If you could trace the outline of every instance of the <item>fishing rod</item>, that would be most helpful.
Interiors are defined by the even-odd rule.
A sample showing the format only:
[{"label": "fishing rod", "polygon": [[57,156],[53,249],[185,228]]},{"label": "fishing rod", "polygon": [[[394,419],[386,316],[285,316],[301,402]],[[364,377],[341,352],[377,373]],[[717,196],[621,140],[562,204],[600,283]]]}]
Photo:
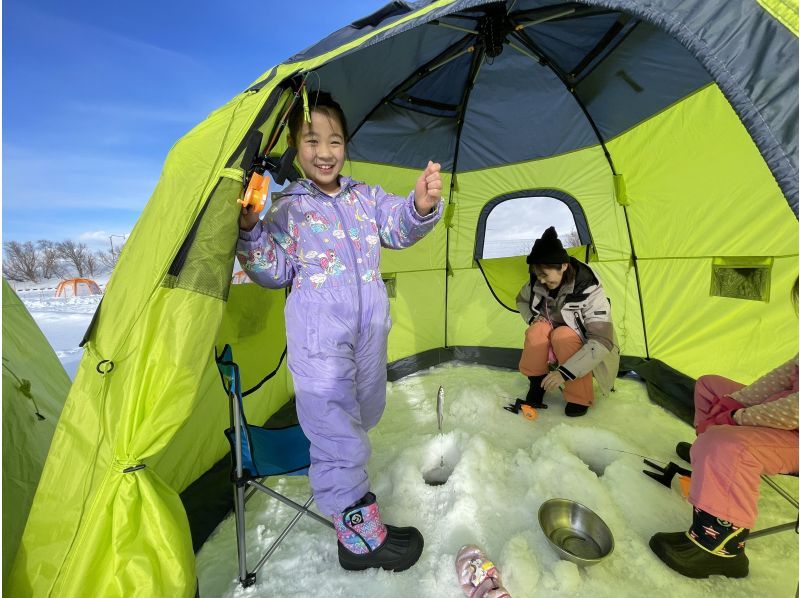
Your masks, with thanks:
[{"label": "fishing rod", "polygon": [[248,155],[253,157],[243,179],[243,197],[237,201],[243,206],[253,206],[255,212],[259,213],[267,202],[270,178],[266,173],[271,173],[276,183],[283,184],[287,179],[293,180],[294,171],[293,164],[297,151],[293,146],[289,146],[285,152],[278,158],[271,157],[270,153],[277,143],[288,122],[291,113],[298,101],[302,98],[304,114],[304,119],[310,123],[310,110],[306,82],[309,73],[305,73],[300,82],[263,151],[259,153],[263,134],[257,130],[252,133],[245,149],[245,160]]}]

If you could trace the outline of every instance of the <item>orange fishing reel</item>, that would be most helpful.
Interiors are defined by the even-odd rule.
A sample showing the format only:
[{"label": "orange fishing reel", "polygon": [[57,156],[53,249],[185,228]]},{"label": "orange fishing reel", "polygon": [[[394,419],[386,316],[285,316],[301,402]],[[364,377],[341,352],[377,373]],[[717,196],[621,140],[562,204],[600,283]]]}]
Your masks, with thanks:
[{"label": "orange fishing reel", "polygon": [[526,404],[522,404],[520,408],[520,412],[524,418],[530,421],[537,419],[538,415],[537,410],[533,407]]},{"label": "orange fishing reel", "polygon": [[256,213],[260,213],[266,204],[268,198],[270,178],[267,174],[260,174],[254,170],[251,175],[243,197],[236,201],[244,207],[253,206]]}]

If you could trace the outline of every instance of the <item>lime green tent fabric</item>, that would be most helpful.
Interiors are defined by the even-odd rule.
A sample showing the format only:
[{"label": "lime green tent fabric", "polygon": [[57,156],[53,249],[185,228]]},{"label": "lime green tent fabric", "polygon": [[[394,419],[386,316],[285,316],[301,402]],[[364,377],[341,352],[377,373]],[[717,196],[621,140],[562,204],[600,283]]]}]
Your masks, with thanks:
[{"label": "lime green tent fabric", "polygon": [[[691,377],[712,371],[747,382],[787,358],[797,345],[797,327],[787,326],[789,286],[797,275],[796,65],[775,74],[774,64],[756,57],[796,50],[796,37],[755,3],[743,6],[741,23],[717,8],[695,23],[706,2],[685,2],[677,18],[661,1],[586,0],[565,19],[553,17],[553,3],[522,0],[506,7],[520,18],[544,20],[525,51],[509,48],[481,63],[498,41],[476,31],[476,40],[438,24],[453,12],[491,24],[504,23],[503,4],[464,0],[397,4],[341,31],[269,72],[181,139],[170,152],[158,184],[125,247],[98,314],[47,461],[10,579],[14,596],[194,596],[196,578],[188,518],[178,495],[226,454],[227,408],[214,363],[214,350],[230,342],[248,388],[279,365],[285,345],[284,292],[231,283],[246,139],[256,130],[270,138],[302,74],[310,72],[350,110],[352,160],[343,172],[404,195],[417,174],[416,161],[436,158],[446,165],[445,218],[430,236],[410,250],[383,254],[382,272],[392,296],[389,359],[396,362],[459,347],[520,351],[524,330],[519,317],[496,299],[514,291],[500,264],[476,263],[478,225],[484,208],[494,199],[551,189],[572,199],[585,223],[591,263],[606,286],[623,355],[658,359]],[[767,275],[770,295],[750,300],[715,295],[711,290],[718,270],[747,270],[749,263]],[[284,362],[276,375],[244,401],[250,422],[264,421],[293,395]],[[567,86],[573,63],[594,64]],[[617,31],[616,44],[593,52],[608,31]],[[562,39],[573,23],[592,34]],[[733,49],[724,43],[734,33]]]},{"label": "lime green tent fabric", "polygon": [[23,531],[50,445],[52,437],[71,383],[68,376],[53,350],[37,325],[7,281],[3,279],[2,315],[3,339],[3,389],[2,393],[3,443],[2,507],[3,521],[3,589],[6,594],[6,583]]},{"label": "lime green tent fabric", "polygon": [[[715,85],[701,91],[609,142],[619,172],[624,176],[633,241],[637,253],[649,354],[694,378],[710,371],[745,382],[796,352],[797,334],[766,334],[767,330],[784,330],[793,315],[788,292],[797,275],[798,223],[751,141]],[[773,256],[772,279],[774,290],[769,302],[749,301],[710,296],[710,275],[714,256],[751,256],[755,246],[759,256]],[[736,351],[715,351],[713,363],[709,362],[708,348],[712,346],[737,347]],[[651,234],[651,222],[660,222],[658,234]],[[774,205],[774,209],[764,210],[764,204]],[[691,222],[691,234],[687,233],[688,218]]]}]

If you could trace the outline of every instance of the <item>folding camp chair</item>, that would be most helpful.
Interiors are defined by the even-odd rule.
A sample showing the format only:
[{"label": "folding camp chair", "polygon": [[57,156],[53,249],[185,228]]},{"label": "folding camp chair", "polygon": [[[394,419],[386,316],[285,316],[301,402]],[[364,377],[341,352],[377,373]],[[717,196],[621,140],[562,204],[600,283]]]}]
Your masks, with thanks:
[{"label": "folding camp chair", "polygon": [[[224,432],[231,446],[232,473],[231,478],[234,485],[234,499],[238,556],[239,580],[244,588],[255,584],[257,573],[304,514],[331,528],[332,522],[308,509],[314,498],[312,496],[302,506],[261,483],[265,477],[278,475],[306,475],[310,464],[309,443],[298,424],[276,429],[267,429],[247,423],[243,406],[243,396],[238,365],[233,361],[231,347],[227,344],[216,360],[229,401],[231,427]],[[277,538],[272,542],[267,551],[251,572],[247,570],[245,532],[245,503],[258,490],[294,509],[298,512]]]},{"label": "folding camp chair", "polygon": [[[748,537],[748,541],[756,538],[794,529],[797,534],[798,530],[798,519],[786,523],[755,531],[751,531]],[[797,500],[787,492],[772,479],[769,476],[763,475],[761,477],[764,482],[772,488],[790,504],[796,512],[800,506]],[[793,475],[796,477],[797,474],[786,474]]]}]

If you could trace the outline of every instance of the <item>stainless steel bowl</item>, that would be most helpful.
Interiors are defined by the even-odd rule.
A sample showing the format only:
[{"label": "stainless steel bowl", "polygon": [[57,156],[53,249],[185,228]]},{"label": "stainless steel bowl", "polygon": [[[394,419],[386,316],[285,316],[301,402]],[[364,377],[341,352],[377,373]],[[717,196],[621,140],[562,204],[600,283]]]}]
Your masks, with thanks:
[{"label": "stainless steel bowl", "polygon": [[554,498],[543,503],[540,507],[538,514],[539,523],[546,537],[555,550],[562,558],[583,566],[596,564],[608,557],[614,551],[614,540],[611,531],[600,517],[582,504],[564,498]]}]

